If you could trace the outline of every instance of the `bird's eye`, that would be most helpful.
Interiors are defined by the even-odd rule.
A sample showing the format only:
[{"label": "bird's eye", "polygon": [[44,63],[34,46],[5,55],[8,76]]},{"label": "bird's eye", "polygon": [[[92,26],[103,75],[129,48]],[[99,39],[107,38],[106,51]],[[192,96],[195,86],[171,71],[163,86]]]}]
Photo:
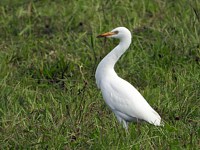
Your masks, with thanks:
[{"label": "bird's eye", "polygon": [[118,31],[114,31],[115,34],[118,34],[120,32]]}]

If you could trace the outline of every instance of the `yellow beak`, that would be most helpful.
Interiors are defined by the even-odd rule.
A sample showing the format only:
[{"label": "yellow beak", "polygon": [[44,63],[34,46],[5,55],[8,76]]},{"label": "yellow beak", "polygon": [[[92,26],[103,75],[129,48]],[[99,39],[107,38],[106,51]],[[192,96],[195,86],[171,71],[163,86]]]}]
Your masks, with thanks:
[{"label": "yellow beak", "polygon": [[102,34],[101,34],[96,37],[98,38],[105,37],[117,34],[114,32],[107,32]]}]

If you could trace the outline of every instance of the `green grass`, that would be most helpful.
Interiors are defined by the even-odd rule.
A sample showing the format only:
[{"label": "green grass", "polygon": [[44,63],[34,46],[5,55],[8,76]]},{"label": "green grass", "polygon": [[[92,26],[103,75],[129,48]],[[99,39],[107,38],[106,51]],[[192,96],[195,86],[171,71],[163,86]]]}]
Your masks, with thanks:
[{"label": "green grass", "polygon": [[[196,0],[178,0],[174,1],[148,0],[136,1],[121,0],[101,1],[97,0],[57,1],[35,1],[1,0],[0,5],[0,103],[0,149],[102,149],[199,149],[200,125],[199,111],[200,103],[200,2]],[[125,26],[131,30],[133,37],[132,45],[116,65],[116,72],[122,77],[134,85],[144,96],[151,105],[161,116],[165,123],[165,127],[156,127],[146,123],[140,124],[130,123],[129,128],[129,133],[126,133],[113,114],[105,104],[100,92],[96,87],[94,75],[96,67],[102,58],[117,44],[118,40],[106,39],[95,39],[98,34],[109,31],[117,26]]]}]

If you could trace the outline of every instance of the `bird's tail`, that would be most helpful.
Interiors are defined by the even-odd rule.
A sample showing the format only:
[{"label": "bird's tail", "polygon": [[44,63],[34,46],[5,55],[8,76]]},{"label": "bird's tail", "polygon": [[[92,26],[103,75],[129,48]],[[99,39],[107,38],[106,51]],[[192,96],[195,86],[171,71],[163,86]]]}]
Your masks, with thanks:
[{"label": "bird's tail", "polygon": [[164,126],[164,122],[160,120],[162,119],[161,118],[159,114],[154,110],[152,110],[152,113],[149,121],[148,122],[156,126]]}]

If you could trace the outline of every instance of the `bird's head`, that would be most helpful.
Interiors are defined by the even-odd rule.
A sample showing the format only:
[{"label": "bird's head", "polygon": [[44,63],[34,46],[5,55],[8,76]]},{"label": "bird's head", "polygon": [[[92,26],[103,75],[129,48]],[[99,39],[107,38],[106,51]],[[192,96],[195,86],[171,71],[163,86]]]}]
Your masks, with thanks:
[{"label": "bird's head", "polygon": [[127,28],[123,27],[118,27],[112,30],[112,31],[101,34],[97,36],[97,38],[106,37],[116,38],[119,39],[123,39],[127,37],[130,37],[131,39],[131,33]]}]

